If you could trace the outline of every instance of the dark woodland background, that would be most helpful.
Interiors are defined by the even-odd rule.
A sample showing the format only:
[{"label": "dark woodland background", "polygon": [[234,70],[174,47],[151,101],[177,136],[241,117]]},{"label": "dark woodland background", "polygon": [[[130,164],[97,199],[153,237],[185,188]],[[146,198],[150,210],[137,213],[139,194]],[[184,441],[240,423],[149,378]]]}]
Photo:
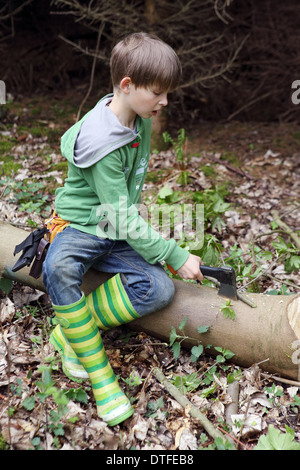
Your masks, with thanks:
[{"label": "dark woodland background", "polygon": [[79,103],[90,87],[95,97],[111,91],[108,64],[110,52],[115,42],[128,33],[135,31],[147,31],[154,32],[173,47],[180,57],[184,71],[182,85],[172,96],[168,110],[178,121],[233,120],[280,122],[298,122],[300,107],[292,103],[292,83],[300,77],[300,6],[298,0],[126,0],[79,1],[75,0],[11,0],[0,3],[0,79],[5,81],[7,92],[14,96],[40,94],[47,96],[73,92]]}]

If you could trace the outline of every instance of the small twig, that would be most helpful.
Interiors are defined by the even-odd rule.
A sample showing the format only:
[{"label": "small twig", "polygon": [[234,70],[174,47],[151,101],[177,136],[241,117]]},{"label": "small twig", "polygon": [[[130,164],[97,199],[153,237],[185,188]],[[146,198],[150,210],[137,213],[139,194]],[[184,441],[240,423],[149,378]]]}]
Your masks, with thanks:
[{"label": "small twig", "polygon": [[275,229],[277,230],[272,230],[272,231],[261,234],[259,234],[255,237],[254,241],[258,240],[258,239],[263,237],[272,235],[278,233],[287,234],[289,233],[282,229]]},{"label": "small twig", "polygon": [[102,22],[99,28],[98,32],[96,48],[96,53],[93,59],[92,68],[91,72],[89,88],[86,95],[80,105],[77,115],[76,121],[78,121],[80,117],[81,111],[84,105],[90,94],[93,87],[94,78],[95,70],[97,59],[97,53],[99,50],[100,42],[105,23],[103,22]]},{"label": "small twig", "polygon": [[[172,384],[169,381],[164,375],[162,371],[156,367],[153,369],[153,373],[156,378],[167,390],[176,400],[183,408],[188,408],[189,412],[191,416],[199,420],[199,421],[203,427],[211,437],[215,439],[220,438],[225,441],[224,435],[214,426],[200,410],[196,407]],[[231,441],[230,437],[228,440]]]},{"label": "small twig", "polygon": [[285,217],[289,214],[298,209],[299,211],[300,209],[300,204],[296,204],[296,205],[286,211],[282,214],[281,218]]},{"label": "small twig", "polygon": [[284,254],[282,254],[274,261],[265,269],[261,272],[253,279],[247,283],[241,286],[238,290],[243,290],[247,287],[252,283],[255,282],[258,278],[269,275],[268,274],[268,270],[269,271],[273,268],[275,264],[279,262],[280,259],[284,257]]},{"label": "small twig", "polygon": [[61,35],[58,35],[58,38],[62,40],[72,47],[77,51],[89,57],[91,57],[105,61],[107,60],[107,57],[104,56],[99,54],[99,53],[92,52],[87,49],[82,47],[74,42],[68,39]]},{"label": "small twig", "polygon": [[235,437],[230,434],[222,428],[219,426],[218,425],[218,429],[228,436],[230,440],[231,439],[233,440],[239,445],[237,446],[241,446],[245,448],[247,446],[244,444],[239,440]]},{"label": "small twig", "polygon": [[268,379],[273,379],[273,380],[281,382],[286,384],[300,387],[300,383],[299,381],[295,381],[272,375],[271,375],[264,373],[261,372],[261,376],[262,376]]},{"label": "small twig", "polygon": [[266,274],[266,276],[274,281],[275,281],[284,285],[286,285],[295,288],[299,290],[300,288],[300,286],[293,283],[287,280],[286,279],[282,280],[276,277],[271,275],[272,274]]},{"label": "small twig", "polygon": [[257,306],[252,300],[247,297],[242,293],[238,291],[237,292],[237,298],[242,301],[248,305],[253,308],[256,308]]},{"label": "small twig", "polygon": [[[0,18],[1,21],[3,21],[9,18],[13,18],[13,16],[18,14],[24,7],[33,1],[34,0],[29,0],[25,1],[20,5],[17,7],[12,11],[11,11],[5,15],[1,15]],[[2,13],[2,10],[3,12],[5,7],[2,9],[1,9],[0,13]]]},{"label": "small twig", "polygon": [[151,377],[152,373],[153,375],[153,370],[151,369],[149,373],[145,379],[143,385],[141,392],[141,394],[145,392],[145,389],[148,382]]},{"label": "small twig", "polygon": [[252,100],[251,100],[242,106],[237,110],[230,115],[227,119],[229,121],[231,120],[237,115],[246,109],[250,107],[259,101],[260,101],[266,98],[273,93],[270,91],[266,93],[257,97]]}]

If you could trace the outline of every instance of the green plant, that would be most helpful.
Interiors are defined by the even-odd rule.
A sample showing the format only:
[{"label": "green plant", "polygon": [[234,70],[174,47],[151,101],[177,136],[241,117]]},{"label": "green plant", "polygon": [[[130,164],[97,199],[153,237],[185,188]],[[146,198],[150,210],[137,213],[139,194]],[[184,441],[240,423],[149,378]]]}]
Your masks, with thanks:
[{"label": "green plant", "polygon": [[[293,244],[285,242],[281,237],[277,237],[277,241],[272,242],[275,251],[264,250],[253,243],[248,243],[248,251],[244,252],[241,248],[236,245],[229,248],[229,255],[224,258],[224,263],[234,267],[237,282],[248,280],[247,285],[247,290],[250,292],[261,292],[257,281],[261,276],[268,272],[268,268],[266,268],[266,262],[270,262],[270,266],[279,261],[284,263],[284,268],[287,273],[299,270],[300,266],[300,257],[297,250]],[[268,295],[286,295],[290,294],[287,285],[283,284],[281,288],[268,291]],[[245,259],[249,259],[250,256],[251,261],[245,262]],[[276,233],[272,231],[268,234]]]},{"label": "green plant", "polygon": [[276,398],[279,398],[283,396],[283,389],[279,386],[277,386],[273,383],[271,387],[265,387],[265,389],[267,392],[269,396],[269,400],[272,405],[273,405],[276,400]]},{"label": "green plant", "polygon": [[268,290],[268,295],[288,295],[292,294],[290,293],[286,284],[284,284],[278,289],[273,289],[269,291]]},{"label": "green plant", "polygon": [[[172,238],[176,230],[176,221],[182,228],[182,215],[186,213],[186,204],[188,204],[188,221],[183,220],[184,224],[187,222],[187,227],[181,235],[181,237],[177,242],[180,246],[185,247],[192,253],[201,257],[205,264],[218,265],[220,262],[220,255],[224,249],[217,237],[215,233],[210,233],[216,231],[221,232],[222,228],[226,225],[223,219],[224,214],[230,206],[224,199],[227,193],[226,189],[220,186],[202,191],[185,192],[179,191],[175,191],[166,184],[159,191],[157,197],[157,204],[150,204],[148,209],[153,221],[154,220],[158,222],[160,228],[167,224],[166,230]],[[195,250],[191,244],[195,244],[196,229],[201,231],[201,248]],[[167,221],[163,219],[163,214],[169,217]],[[163,205],[166,212],[161,211]],[[199,206],[203,208],[203,212],[199,210]]]},{"label": "green plant", "polygon": [[[225,263],[233,267],[235,271],[237,281],[241,281],[246,278],[254,280],[261,274],[263,270],[262,265],[264,265],[266,261],[272,259],[272,252],[261,250],[258,246],[253,246],[250,242],[248,245],[248,252],[244,253],[242,249],[236,244],[229,248],[229,254],[224,260]],[[254,258],[255,264],[253,264],[253,261],[245,263],[245,259],[250,253]]]},{"label": "green plant", "polygon": [[51,375],[51,367],[41,365],[38,370],[41,374],[41,380],[35,383],[39,390],[36,394],[36,397],[32,396],[28,397],[23,401],[22,405],[26,410],[30,411],[34,409],[36,405],[37,397],[42,404],[50,397],[54,400],[57,406],[57,409],[52,409],[49,414],[48,428],[55,436],[64,435],[63,425],[60,420],[68,411],[67,405],[69,400],[65,393],[61,390],[57,389]]},{"label": "green plant", "polygon": [[177,180],[179,184],[186,186],[188,183],[189,177],[189,173],[187,169],[188,157],[186,150],[186,142],[187,144],[185,128],[184,130],[183,128],[178,131],[178,135],[177,140],[172,138],[168,132],[163,132],[163,139],[165,143],[170,143],[173,147],[177,160],[178,166],[180,170],[180,174]]},{"label": "green plant", "polygon": [[9,386],[11,393],[15,395],[20,397],[22,395],[23,391],[23,383],[21,379],[17,378],[16,383],[10,383],[10,386]]},{"label": "green plant", "polygon": [[183,375],[176,376],[170,380],[175,386],[177,389],[181,391],[184,395],[189,392],[191,392],[197,389],[201,383],[202,381],[197,372],[194,372],[194,373]]},{"label": "green plant", "polygon": [[226,348],[218,347],[213,348],[221,354],[219,354],[217,355],[216,360],[218,363],[223,363],[230,359],[234,356],[234,353]]},{"label": "green plant", "polygon": [[[171,381],[183,394],[196,390],[202,383],[209,386],[201,391],[201,396],[205,398],[214,392],[218,386],[216,379],[218,379],[217,366],[218,365],[226,372],[225,362],[234,356],[233,352],[225,348],[215,347],[214,349],[219,353],[216,357],[215,364],[211,367],[201,376],[196,372],[186,375],[182,374],[172,378]],[[180,333],[177,332],[175,327],[171,326],[169,341],[175,359],[178,359],[181,351],[181,343],[185,340],[189,339],[198,342],[198,345],[193,346],[191,350],[191,362],[197,361],[203,352],[204,348],[200,341],[185,335],[184,328],[188,317],[185,317],[178,327]],[[230,383],[239,378],[240,372],[228,373],[227,382]],[[202,334],[207,332],[210,326],[199,326],[197,329],[198,333]]]},{"label": "green plant", "polygon": [[5,440],[2,434],[0,434],[0,451],[4,450],[8,450],[9,449],[9,445]]},{"label": "green plant", "polygon": [[195,203],[204,205],[204,218],[205,230],[211,229],[212,231],[217,230],[219,233],[226,224],[223,219],[223,216],[230,207],[230,203],[226,202],[225,198],[227,194],[226,186],[217,186],[214,188],[209,188],[202,191],[195,191],[192,196]]},{"label": "green plant", "polygon": [[300,443],[295,442],[295,434],[293,430],[286,425],[285,424],[286,433],[282,433],[271,424],[268,429],[267,435],[260,436],[258,443],[254,448],[254,450],[300,450]]},{"label": "green plant", "polygon": [[164,132],[163,134],[163,138],[166,143],[171,143],[174,149],[177,159],[177,161],[181,163],[184,162],[186,156],[185,153],[185,149],[184,149],[186,141],[186,133],[184,128],[182,128],[178,131],[178,135],[177,140],[173,139],[169,133],[168,132]]},{"label": "green plant", "polygon": [[132,388],[134,388],[142,383],[144,379],[141,379],[136,371],[132,371],[130,374],[130,376],[125,379],[123,377],[122,379],[126,384],[129,389]]},{"label": "green plant", "polygon": [[284,255],[284,268],[287,273],[294,271],[299,271],[300,267],[300,261],[299,250],[296,249],[295,245],[291,242],[287,242],[281,237],[279,235],[277,241],[273,241],[272,244],[275,249],[278,257]]},{"label": "green plant", "polygon": [[[57,388],[52,378],[52,366],[43,365],[38,368],[38,372],[41,374],[41,378],[36,383],[38,390],[35,395],[28,396],[23,400],[22,405],[27,411],[32,411],[36,406],[41,405],[47,410],[47,403],[49,399],[53,400],[56,404],[56,408],[52,408],[49,413],[46,410],[47,418],[45,426],[47,431],[54,435],[54,445],[59,449],[59,436],[63,436],[65,432],[64,429],[65,424],[64,419],[69,410],[68,406],[67,406],[70,399],[75,399],[82,402],[87,403],[87,395],[82,389],[76,390],[72,389],[66,392]],[[31,444],[36,448],[40,448],[40,440],[36,439]],[[20,384],[17,384],[16,391],[19,390]]]},{"label": "green plant", "polygon": [[19,208],[19,210],[24,211],[31,213],[35,212],[41,214],[43,211],[48,212],[50,211],[50,207],[47,203],[48,199],[48,195],[41,196],[41,192],[44,191],[45,187],[43,183],[32,180],[16,181],[12,177],[7,177],[0,180],[0,184],[4,186],[3,196],[10,194],[9,202],[17,204]]},{"label": "green plant", "polygon": [[151,400],[147,402],[147,410],[148,410],[145,414],[146,417],[157,417],[157,411],[163,408],[164,406],[164,401],[162,396],[155,400]]},{"label": "green plant", "polygon": [[[189,339],[194,339],[189,337],[184,334],[184,328],[188,317],[185,317],[180,324],[178,328],[183,334],[178,334],[174,326],[171,327],[169,339],[171,348],[173,352],[174,358],[177,359],[180,354],[181,344],[184,340]],[[200,357],[203,351],[203,346],[201,345],[199,340],[195,339],[194,340],[199,343],[199,344],[192,347],[191,352],[191,361],[194,362]],[[199,326],[197,329],[198,333],[203,333],[208,332],[209,326]]]},{"label": "green plant", "polygon": [[225,318],[235,319],[236,317],[235,313],[232,307],[231,301],[232,300],[228,299],[225,304],[222,304],[220,309]]},{"label": "green plant", "polygon": [[210,450],[208,451],[215,450],[232,450],[234,449],[234,445],[227,440],[225,441],[221,438],[216,438],[213,443],[210,443],[210,439],[208,437],[205,433],[201,433],[200,439],[201,445],[199,446],[199,450]]},{"label": "green plant", "polygon": [[294,412],[299,413],[300,407],[300,397],[297,395],[296,394],[293,398],[293,402],[291,403],[291,407]]},{"label": "green plant", "polygon": [[88,397],[86,392],[80,387],[76,388],[70,388],[68,391],[64,392],[66,396],[69,400],[71,400],[82,403],[87,404],[88,400]]}]

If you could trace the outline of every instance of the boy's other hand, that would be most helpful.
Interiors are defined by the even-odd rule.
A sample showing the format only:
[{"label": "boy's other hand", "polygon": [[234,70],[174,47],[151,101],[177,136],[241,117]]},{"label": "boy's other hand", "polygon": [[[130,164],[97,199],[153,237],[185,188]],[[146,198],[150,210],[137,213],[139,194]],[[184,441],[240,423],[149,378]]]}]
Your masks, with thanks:
[{"label": "boy's other hand", "polygon": [[202,282],[202,281],[204,277],[201,272],[200,269],[200,265],[203,264],[201,258],[195,255],[191,254],[189,254],[189,256],[186,262],[177,271],[178,275],[182,278],[185,279],[189,279],[196,280]]}]

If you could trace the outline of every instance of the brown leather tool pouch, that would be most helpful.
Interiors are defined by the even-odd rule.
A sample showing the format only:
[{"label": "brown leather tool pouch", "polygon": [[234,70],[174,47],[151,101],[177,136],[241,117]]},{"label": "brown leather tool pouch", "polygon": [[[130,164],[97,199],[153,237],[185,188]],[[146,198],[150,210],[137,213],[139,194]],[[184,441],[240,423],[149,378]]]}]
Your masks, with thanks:
[{"label": "brown leather tool pouch", "polygon": [[49,241],[44,238],[43,237],[40,241],[34,261],[31,267],[29,275],[35,278],[35,279],[39,278],[42,272],[42,267],[44,260],[46,256],[47,250],[50,244]]}]

